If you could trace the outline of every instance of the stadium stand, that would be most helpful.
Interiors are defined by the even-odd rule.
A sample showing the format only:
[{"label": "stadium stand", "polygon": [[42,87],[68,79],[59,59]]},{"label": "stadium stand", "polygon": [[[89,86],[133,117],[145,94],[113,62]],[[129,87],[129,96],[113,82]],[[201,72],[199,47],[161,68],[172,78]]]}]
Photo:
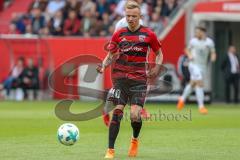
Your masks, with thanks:
[{"label": "stadium stand", "polygon": [[[126,0],[80,0],[50,0],[52,1],[44,0],[36,0],[29,3],[27,13],[23,14],[17,14],[12,11],[12,19],[9,25],[8,34],[29,34],[47,35],[64,36],[75,35],[87,37],[109,36],[113,33],[115,24],[123,15],[123,7]],[[141,8],[143,17],[144,25],[149,26],[158,34],[162,31],[165,26],[167,25],[169,17],[174,11],[178,5],[182,4],[184,0],[138,0],[139,3],[141,3]],[[72,22],[74,22],[74,26],[71,26]]]}]

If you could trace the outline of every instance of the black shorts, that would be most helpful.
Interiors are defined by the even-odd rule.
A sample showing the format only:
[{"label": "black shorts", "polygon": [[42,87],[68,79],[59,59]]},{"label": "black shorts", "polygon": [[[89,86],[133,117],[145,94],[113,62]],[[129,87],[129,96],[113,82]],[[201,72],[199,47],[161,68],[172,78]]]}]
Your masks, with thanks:
[{"label": "black shorts", "polygon": [[125,106],[129,101],[130,105],[138,105],[142,107],[144,106],[147,89],[147,86],[145,82],[141,82],[125,78],[123,79],[119,79],[114,81],[114,86],[111,92],[112,92],[114,105],[123,105]]}]

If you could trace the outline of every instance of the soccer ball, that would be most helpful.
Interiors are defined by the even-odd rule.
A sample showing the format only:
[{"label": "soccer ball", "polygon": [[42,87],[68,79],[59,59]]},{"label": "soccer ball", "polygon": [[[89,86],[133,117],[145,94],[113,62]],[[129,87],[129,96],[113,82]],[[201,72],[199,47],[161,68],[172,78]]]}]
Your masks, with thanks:
[{"label": "soccer ball", "polygon": [[59,142],[67,146],[70,146],[76,143],[79,138],[79,129],[74,124],[68,123],[64,123],[66,124],[62,124],[58,129],[57,135]]}]

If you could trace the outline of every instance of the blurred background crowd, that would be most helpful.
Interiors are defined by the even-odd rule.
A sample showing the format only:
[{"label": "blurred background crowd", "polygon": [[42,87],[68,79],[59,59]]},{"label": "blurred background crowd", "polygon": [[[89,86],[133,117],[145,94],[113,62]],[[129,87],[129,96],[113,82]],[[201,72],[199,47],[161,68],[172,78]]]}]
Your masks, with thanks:
[{"label": "blurred background crowd", "polygon": [[[21,14],[13,13],[11,22],[9,28],[9,34],[43,35],[66,36],[82,36],[86,37],[103,36],[110,36],[114,31],[115,25],[124,15],[124,5],[127,0],[35,0],[30,4],[27,14]],[[137,0],[141,4],[141,8],[144,24],[144,25],[148,26],[154,30],[158,35],[162,30],[167,24],[170,16],[178,6],[179,6],[186,0]]]}]

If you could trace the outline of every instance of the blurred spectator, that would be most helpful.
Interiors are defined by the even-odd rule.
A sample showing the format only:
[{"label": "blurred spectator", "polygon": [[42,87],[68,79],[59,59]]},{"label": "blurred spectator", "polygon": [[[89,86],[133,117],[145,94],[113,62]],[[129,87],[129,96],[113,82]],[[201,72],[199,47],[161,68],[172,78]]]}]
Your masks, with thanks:
[{"label": "blurred spectator", "polygon": [[96,13],[96,5],[93,1],[89,0],[82,0],[81,11],[80,12],[81,16],[84,16],[84,14],[86,11],[90,11],[91,16],[92,15],[95,15]]},{"label": "blurred spectator", "polygon": [[27,37],[31,37],[33,35],[32,26],[33,25],[29,24],[26,26],[25,36]]},{"label": "blurred spectator", "polygon": [[124,14],[124,7],[126,3],[127,0],[121,0],[117,5],[115,10],[115,14],[118,15],[122,16],[123,18]]},{"label": "blurred spectator", "polygon": [[109,13],[110,11],[109,16],[113,13],[114,13],[117,5],[119,1],[120,0],[107,0],[107,1],[109,4]]},{"label": "blurred spectator", "polygon": [[98,20],[98,27],[95,27],[98,29],[97,33],[99,33],[98,36],[108,36],[109,34],[109,30],[108,30],[111,25],[110,21],[109,16],[107,13],[103,13],[102,18],[103,19]]},{"label": "blurred spectator", "polygon": [[24,69],[21,75],[20,74],[21,85],[20,85],[23,90],[25,99],[28,95],[27,94],[27,90],[30,89],[34,90],[34,96],[36,99],[37,95],[37,89],[39,89],[39,72],[38,68],[34,65],[34,62],[32,58],[29,58],[27,61],[27,65]]},{"label": "blurred spectator", "polygon": [[12,4],[13,0],[2,0],[0,3],[1,3],[0,6],[0,11],[4,9],[5,8],[7,8]]},{"label": "blurred spectator", "polygon": [[113,35],[113,34],[115,31],[115,26],[113,25],[111,25],[108,30],[109,34],[112,35]]},{"label": "blurred spectator", "polygon": [[97,12],[98,15],[96,15],[102,18],[102,15],[105,13],[110,13],[110,7],[108,2],[106,1],[108,0],[97,0],[96,4]]},{"label": "blurred spectator", "polygon": [[80,33],[80,28],[81,24],[79,19],[78,19],[75,11],[74,10],[70,10],[68,14],[68,18],[64,21],[64,35],[70,36],[77,35]]},{"label": "blurred spectator", "polygon": [[231,92],[231,85],[233,86],[234,94],[234,102],[237,103],[238,103],[239,89],[239,84],[240,66],[240,61],[238,56],[237,55],[235,46],[230,46],[228,50],[228,51],[227,55],[222,63],[222,66],[221,66],[224,73],[225,83],[225,99],[227,103],[231,102],[230,98]]},{"label": "blurred spectator", "polygon": [[20,32],[19,32],[15,23],[11,23],[9,26],[9,29],[8,34],[20,34]]},{"label": "blurred spectator", "polygon": [[164,1],[162,0],[156,0],[156,4],[154,5],[157,7],[154,8],[154,12],[158,13],[161,17],[163,15],[162,11],[163,12],[162,8],[163,8]]},{"label": "blurred spectator", "polygon": [[40,35],[41,33],[41,36],[49,36],[50,34],[49,28],[48,27],[44,27],[41,31]]},{"label": "blurred spectator", "polygon": [[14,13],[13,12],[12,17],[10,25],[13,24],[15,24],[16,28],[20,33],[24,33],[25,31],[25,25],[22,17],[20,17],[22,16],[16,13]]},{"label": "blurred spectator", "polygon": [[149,21],[150,17],[149,19],[148,5],[142,0],[138,0],[136,1],[140,4],[142,17],[143,23],[143,24],[147,24],[145,25],[149,24]]},{"label": "blurred spectator", "polygon": [[163,25],[160,19],[160,15],[158,13],[154,12],[151,17],[151,22],[149,23],[149,27],[153,29],[152,30],[157,34],[155,35],[160,35],[161,30],[163,29]]},{"label": "blurred spectator", "polygon": [[59,10],[63,8],[65,5],[65,0],[52,0],[48,3],[47,8],[46,10],[49,15],[52,16]]},{"label": "blurred spectator", "polygon": [[74,10],[77,14],[81,14],[80,13],[81,4],[79,0],[67,0],[66,3],[66,4],[63,10],[63,17],[66,18],[68,17],[68,13],[70,10]]},{"label": "blurred spectator", "polygon": [[175,0],[165,0],[165,3],[163,5],[162,12],[162,16],[166,16],[166,17],[170,15],[172,12],[177,6],[177,1]]},{"label": "blurred spectator", "polygon": [[82,28],[83,34],[85,37],[89,37],[91,35],[95,35],[95,31],[96,25],[95,27],[96,22],[96,18],[92,16],[91,17],[91,12],[90,10],[86,10],[84,14],[84,18],[82,20]]},{"label": "blurred spectator", "polygon": [[48,25],[50,33],[53,35],[63,35],[63,27],[64,21],[63,16],[61,11],[60,10],[56,12],[53,18],[51,18]]},{"label": "blurred spectator", "polygon": [[8,97],[10,93],[10,88],[11,90],[15,82],[15,85],[18,85],[19,81],[18,82],[19,78],[18,80],[19,77],[22,73],[24,69],[24,59],[25,58],[21,57],[20,58],[19,57],[15,66],[14,66],[9,76],[4,82],[3,85],[7,92],[8,93],[6,93]]},{"label": "blurred spectator", "polygon": [[34,34],[40,34],[42,29],[45,27],[45,19],[43,15],[42,14],[41,10],[38,8],[34,8],[32,11],[32,18],[31,16],[32,20],[31,18],[32,22],[32,30]]},{"label": "blurred spectator", "polygon": [[29,13],[32,9],[37,8],[39,8],[43,13],[45,11],[48,4],[48,0],[34,0],[29,7],[28,11]]}]

